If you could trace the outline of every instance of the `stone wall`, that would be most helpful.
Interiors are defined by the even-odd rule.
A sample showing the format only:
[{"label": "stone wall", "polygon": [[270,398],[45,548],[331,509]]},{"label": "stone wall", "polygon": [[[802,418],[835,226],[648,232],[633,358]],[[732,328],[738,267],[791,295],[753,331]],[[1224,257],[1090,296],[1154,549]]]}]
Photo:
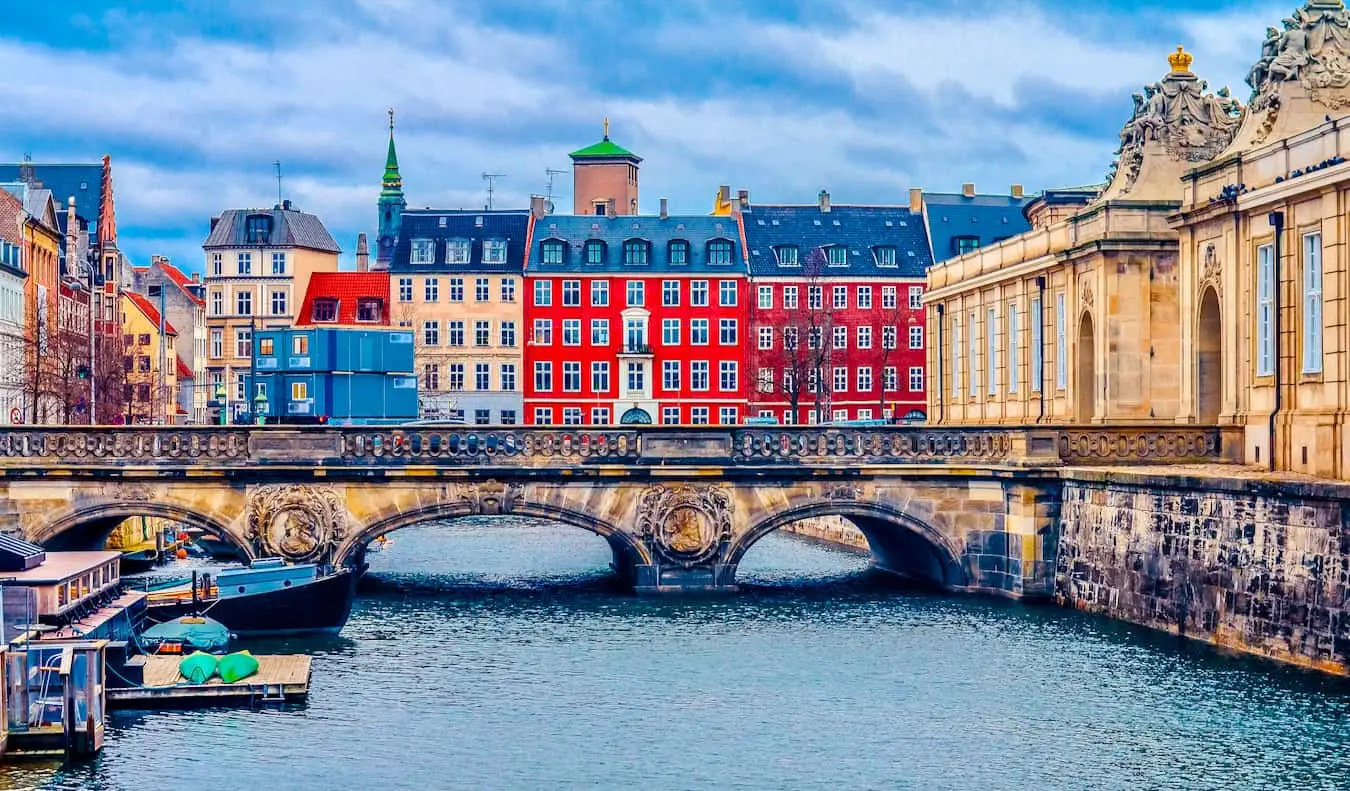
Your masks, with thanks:
[{"label": "stone wall", "polygon": [[842,517],[818,517],[805,519],[791,523],[781,528],[783,531],[843,548],[865,552],[869,551],[869,546],[864,535],[851,521]]},{"label": "stone wall", "polygon": [[1255,472],[1242,477],[1155,475],[1140,472],[1068,471],[1063,492],[1055,586],[1056,600],[1066,605],[1209,642],[1219,646],[1342,675],[1350,675],[1350,609],[1346,605],[1350,554],[1350,487],[1336,484],[1265,481]]}]

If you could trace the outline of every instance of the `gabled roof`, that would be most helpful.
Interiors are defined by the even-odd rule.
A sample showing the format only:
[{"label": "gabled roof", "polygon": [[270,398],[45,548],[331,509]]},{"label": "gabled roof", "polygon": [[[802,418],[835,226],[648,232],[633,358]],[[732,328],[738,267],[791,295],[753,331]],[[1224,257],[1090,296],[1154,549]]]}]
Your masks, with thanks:
[{"label": "gabled roof", "polygon": [[[845,265],[824,267],[816,276],[923,278],[932,258],[922,217],[905,207],[887,206],[832,205],[826,212],[817,204],[802,205],[752,205],[742,210],[741,220],[746,240],[749,270],[753,276],[806,276],[812,253],[823,259],[825,247],[842,246],[846,248]],[[779,266],[776,247],[797,247],[798,266]],[[878,266],[876,248],[895,248],[895,266]]]},{"label": "gabled roof", "polygon": [[[389,273],[385,272],[319,272],[312,275],[299,312],[295,322],[296,326],[314,326],[313,309],[315,300],[331,299],[338,301],[337,321],[317,323],[325,326],[338,325],[385,326],[390,325],[389,306]],[[381,319],[376,322],[357,322],[358,300],[375,299],[381,303]]]},{"label": "gabled roof", "polygon": [[932,239],[934,259],[939,262],[957,256],[959,247],[958,238],[975,237],[981,248],[1029,230],[1030,226],[1022,211],[1034,197],[1015,198],[1003,195],[977,195],[969,197],[959,193],[924,193],[923,198],[927,208],[929,232]]},{"label": "gabled roof", "polygon": [[176,285],[195,303],[199,305],[205,305],[204,299],[193,293],[192,286],[196,284],[183,272],[169,261],[159,258],[155,263],[170,281]]},{"label": "gabled roof", "polygon": [[[529,273],[631,272],[635,274],[669,272],[743,274],[746,269],[735,218],[704,215],[671,216],[631,215],[596,216],[592,215],[551,215],[539,218],[535,223],[528,267]],[[625,264],[624,242],[638,239],[650,243],[646,265]],[[731,244],[731,263],[727,265],[708,264],[708,244],[715,240],[723,240]],[[688,258],[686,264],[672,264],[669,259],[671,241],[688,242]],[[587,263],[586,243],[592,240],[604,242],[603,263],[596,265]],[[562,263],[546,263],[542,251],[547,244],[565,243]]]},{"label": "gabled roof", "polygon": [[192,370],[185,362],[181,356],[175,355],[176,359],[177,379],[194,379],[195,376]]},{"label": "gabled roof", "polygon": [[[99,220],[104,165],[100,163],[83,164],[31,164],[33,176],[46,189],[51,191],[62,213],[70,197],[76,197],[76,214],[92,227]],[[0,164],[0,182],[21,181],[24,165],[21,163]]]},{"label": "gabled roof", "polygon": [[[526,240],[529,228],[530,214],[528,210],[510,210],[478,211],[422,209],[403,211],[398,240],[389,269],[396,273],[422,272],[439,273],[457,272],[472,273],[520,273],[523,267]],[[451,240],[470,241],[469,264],[451,264],[447,262],[447,243]],[[410,264],[413,240],[433,240],[433,264]],[[485,240],[505,241],[507,245],[506,260],[501,263],[483,263],[483,244]]]},{"label": "gabled roof", "polygon": [[256,247],[260,244],[250,240],[247,233],[248,221],[249,216],[265,216],[271,218],[270,235],[261,245],[270,248],[289,248],[296,247],[334,253],[339,253],[341,249],[317,216],[289,208],[288,203],[268,209],[233,209],[224,211],[218,218],[214,218],[212,228],[203,245],[203,249]]},{"label": "gabled roof", "polygon": [[[124,291],[123,293],[154,326],[158,327],[160,322],[160,314],[156,306],[146,297],[136,292]],[[164,323],[165,334],[177,335],[177,331],[173,327],[166,319]]]}]

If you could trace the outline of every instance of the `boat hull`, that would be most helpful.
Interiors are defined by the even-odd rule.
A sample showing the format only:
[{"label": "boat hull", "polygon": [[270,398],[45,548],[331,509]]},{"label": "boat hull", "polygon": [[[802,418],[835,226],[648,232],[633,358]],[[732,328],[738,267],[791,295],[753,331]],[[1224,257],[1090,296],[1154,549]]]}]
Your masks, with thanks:
[{"label": "boat hull", "polygon": [[241,637],[278,636],[321,633],[336,634],[343,628],[350,614],[354,598],[354,574],[348,569],[306,583],[264,592],[221,598],[214,601],[198,602],[188,601],[150,605],[147,609],[147,616],[152,622],[161,623],[189,615],[205,615],[223,624],[233,633]]}]

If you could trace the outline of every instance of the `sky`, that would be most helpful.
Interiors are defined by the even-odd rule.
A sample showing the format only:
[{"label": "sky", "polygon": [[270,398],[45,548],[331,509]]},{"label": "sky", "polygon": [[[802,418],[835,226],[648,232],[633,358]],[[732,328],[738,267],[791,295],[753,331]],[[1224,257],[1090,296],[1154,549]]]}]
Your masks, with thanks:
[{"label": "sky", "polygon": [[1107,172],[1132,105],[1130,94],[1167,73],[1166,56],[1182,43],[1195,57],[1193,72],[1246,101],[1245,74],[1259,55],[1263,34],[1302,0],[1000,0],[853,2],[849,0],[127,0],[79,0],[58,4],[0,0],[0,161],[92,162],[111,154],[121,248],[139,265],[162,253],[190,271],[200,271],[210,218],[225,209],[273,205],[279,192],[273,162],[281,161],[282,195],[321,218],[344,250],[343,267],[351,267],[357,232],[373,233],[387,138],[387,108],[396,108],[398,156],[410,207],[479,208],[487,201],[485,172],[506,174],[496,181],[495,207],[522,207],[547,189],[546,169],[567,170],[553,180],[554,203],[564,212],[572,206],[569,152],[597,141],[608,116],[612,140],[642,156],[640,209],[651,212],[667,196],[673,213],[707,213],[719,184],[750,191],[752,201],[810,203],[826,188],[835,203],[906,203],[909,187],[953,193],[966,181],[993,195],[1022,183],[1029,191],[1099,182]]}]

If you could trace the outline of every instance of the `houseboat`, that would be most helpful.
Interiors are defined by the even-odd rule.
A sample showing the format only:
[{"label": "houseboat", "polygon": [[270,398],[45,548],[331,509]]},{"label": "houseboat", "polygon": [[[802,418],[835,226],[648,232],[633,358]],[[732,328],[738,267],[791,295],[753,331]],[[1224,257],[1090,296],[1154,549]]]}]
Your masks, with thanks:
[{"label": "houseboat", "polygon": [[315,564],[287,564],[279,558],[255,560],[251,566],[231,567],[154,587],[148,592],[147,616],[151,622],[162,623],[187,615],[207,615],[241,637],[289,635],[311,633],[338,633],[349,617],[354,597],[354,575],[350,569],[331,571]]},{"label": "houseboat", "polygon": [[31,639],[60,640],[132,640],[145,612],[146,597],[144,592],[122,590],[119,564],[120,552],[108,550],[76,552],[47,552],[40,547],[11,537],[0,535],[0,623],[0,634],[8,644],[23,635]]}]

